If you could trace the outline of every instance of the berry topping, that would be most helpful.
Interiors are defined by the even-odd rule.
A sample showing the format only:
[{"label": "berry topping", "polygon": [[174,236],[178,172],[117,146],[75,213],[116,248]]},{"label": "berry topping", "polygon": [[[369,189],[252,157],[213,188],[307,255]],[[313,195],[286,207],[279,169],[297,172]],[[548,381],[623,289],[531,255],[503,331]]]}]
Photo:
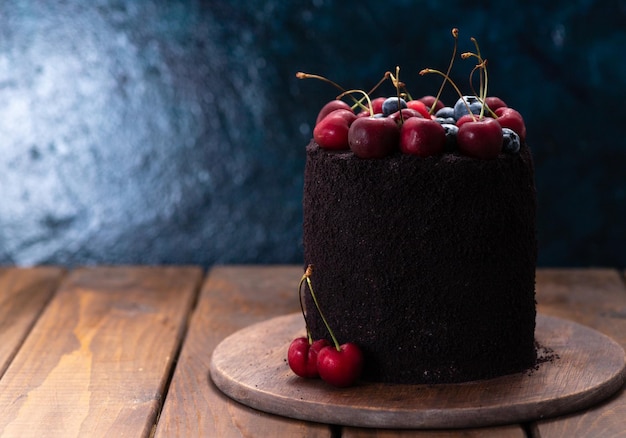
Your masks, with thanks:
[{"label": "berry topping", "polygon": [[498,108],[505,107],[507,107],[506,103],[500,98],[495,96],[485,97],[484,102],[490,110],[495,112]]},{"label": "berry topping", "polygon": [[516,132],[508,128],[504,127],[502,128],[503,138],[503,143],[502,148],[503,152],[508,153],[514,154],[519,152],[521,143],[520,138]]},{"label": "berry topping", "polygon": [[448,119],[449,118],[454,120],[455,119],[454,114],[454,108],[445,106],[447,107],[443,107],[437,111],[436,110],[435,117]]},{"label": "berry topping", "polygon": [[357,118],[355,114],[351,110],[341,109],[337,109],[325,116],[315,127],[313,133],[314,140],[323,148],[337,150],[348,149],[348,133],[350,126]]},{"label": "berry topping", "polygon": [[452,123],[442,123],[442,126],[444,129],[446,139],[445,146],[445,151],[450,152],[457,150],[457,142],[456,138],[459,130],[458,126]]},{"label": "berry topping", "polygon": [[501,126],[511,129],[519,135],[521,142],[525,142],[526,136],[526,129],[524,121],[522,116],[519,112],[512,108],[506,107],[502,107],[495,110],[495,114],[497,115],[497,119]]},{"label": "berry topping", "polygon": [[443,102],[438,99],[437,97],[429,95],[419,98],[418,100],[425,104],[425,106],[430,110],[431,114],[439,110],[445,106]]},{"label": "berry topping", "polygon": [[457,120],[461,118],[461,117],[470,113],[477,115],[481,113],[483,106],[479,99],[475,96],[463,96],[457,100],[453,108],[453,117]]},{"label": "berry topping", "polygon": [[[319,112],[313,134],[314,139],[321,148],[332,150],[350,150],[358,157],[365,159],[380,159],[397,152],[424,157],[448,153],[460,154],[479,159],[494,159],[500,152],[517,153],[526,141],[526,128],[522,115],[497,96],[487,96],[488,85],[487,60],[482,57],[477,41],[471,38],[476,51],[461,53],[461,59],[475,59],[476,63],[469,74],[469,94],[464,94],[451,78],[450,73],[457,55],[458,30],[453,28],[454,50],[446,72],[429,68],[420,71],[419,75],[436,74],[444,78],[436,96],[426,95],[418,99],[412,98],[405,83],[399,80],[399,66],[394,73],[387,71],[375,86],[368,92],[360,90],[347,90],[334,82],[320,76],[299,72],[296,77],[319,79],[331,84],[342,93],[326,105]],[[446,106],[439,100],[445,84],[451,85],[459,96],[453,107]],[[395,90],[394,95],[371,99],[370,95],[389,79]],[[507,131],[502,128],[508,128],[517,135],[517,139]],[[350,105],[341,99],[350,99]],[[474,82],[480,85],[475,89]],[[478,82],[473,78],[478,75]]]},{"label": "berry topping", "polygon": [[338,109],[343,109],[347,110],[352,111],[351,107],[345,102],[341,100],[332,100],[323,106],[319,112],[316,121],[316,125],[327,115],[332,112]]},{"label": "berry topping", "polygon": [[468,156],[483,159],[495,159],[502,150],[503,136],[502,128],[496,119],[490,118],[482,118],[482,119],[465,123],[459,128],[457,135],[457,143],[459,151]]},{"label": "berry topping", "polygon": [[402,126],[400,134],[400,148],[403,153],[426,157],[441,154],[444,150],[446,142],[446,136],[445,131],[442,125],[431,119],[419,118],[415,117],[406,120]]},{"label": "berry topping", "polygon": [[403,98],[395,97],[389,97],[383,102],[382,107],[382,113],[384,116],[388,116],[393,113],[397,112],[400,108],[407,108],[407,102]]},{"label": "berry topping", "polygon": [[387,117],[368,117],[366,118],[359,118],[352,123],[348,132],[348,143],[350,148],[355,155],[361,158],[382,158],[389,155],[396,150],[398,146],[399,130],[395,118]]},{"label": "berry topping", "polygon": [[423,117],[431,119],[430,109],[423,101],[419,100],[410,100],[411,101],[407,102],[407,108],[413,109],[419,112]]}]

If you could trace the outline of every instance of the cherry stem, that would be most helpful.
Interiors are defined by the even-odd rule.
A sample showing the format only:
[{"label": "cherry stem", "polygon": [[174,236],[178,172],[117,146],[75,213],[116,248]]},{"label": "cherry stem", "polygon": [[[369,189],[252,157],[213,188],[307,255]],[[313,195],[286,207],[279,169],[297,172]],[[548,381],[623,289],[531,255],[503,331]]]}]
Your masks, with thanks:
[{"label": "cherry stem", "polygon": [[445,78],[444,82],[446,81],[450,83],[456,91],[461,98],[464,103],[466,107],[468,112],[474,121],[478,120],[472,112],[466,100],[467,99],[463,99],[463,95],[457,85],[452,81],[448,75],[438,70],[427,68],[420,71],[419,75],[424,75],[429,73],[433,73],[441,75]]},{"label": "cherry stem", "polygon": [[321,80],[328,83],[332,85],[338,89],[342,92],[346,90],[345,89],[333,81],[319,75],[305,73],[303,72],[297,72],[295,76],[299,79],[316,79]]},{"label": "cherry stem", "polygon": [[362,93],[364,96],[365,101],[366,99],[368,106],[363,108],[369,109],[370,116],[374,117],[373,116],[373,107],[369,94],[362,90],[352,89],[354,90],[349,90],[345,91],[339,95],[336,99],[340,99],[348,94],[359,106],[363,106],[361,102],[362,102],[362,99],[358,100],[352,96],[350,95],[353,93]]},{"label": "cherry stem", "polygon": [[[454,45],[453,52],[448,68],[446,72],[445,77],[449,78],[450,73],[453,66],[456,55],[458,48],[458,29],[453,27],[452,33],[454,40]],[[434,114],[437,102],[438,102],[445,86],[446,80],[444,80],[441,85],[436,96],[434,101],[429,111],[430,115]]]},{"label": "cherry stem", "polygon": [[[335,82],[324,77],[319,75],[312,74],[301,72],[297,72],[295,76],[299,79],[317,79],[328,83],[335,87],[342,92],[342,96],[348,94],[345,89]],[[356,105],[361,106],[361,102],[352,96],[349,97],[354,101]]]},{"label": "cherry stem", "polygon": [[302,296],[302,284],[303,284],[305,280],[305,276],[303,275],[299,283],[298,290],[298,295],[301,312],[303,316],[303,318],[305,322],[305,328],[309,345],[311,345],[313,342],[312,336],[310,331],[306,314],[303,303]]},{"label": "cherry stem", "polygon": [[310,278],[313,269],[313,265],[309,265],[303,275],[301,282],[306,280],[312,298],[320,316],[325,326],[331,337],[335,347],[340,352],[340,345],[336,338],[327,321],[320,307],[312,286],[312,283]]},{"label": "cherry stem", "polygon": [[400,112],[400,123],[403,124],[404,122],[404,117],[402,111],[401,100],[401,95],[400,88],[403,84],[399,80],[399,75],[400,67],[396,65],[396,74],[394,78],[393,74],[391,74],[390,75],[391,80],[393,84],[396,89],[397,98],[398,102],[398,109]]},{"label": "cherry stem", "polygon": [[[386,72],[383,76],[377,83],[375,86],[370,89],[367,93],[368,96],[373,94],[376,89],[378,89],[389,77],[391,73],[390,72]],[[364,108],[363,104],[362,103],[364,99],[365,98],[360,98],[352,107],[353,110],[357,108],[358,107]]]},{"label": "cherry stem", "polygon": [[[481,119],[484,115],[485,109],[485,101],[487,96],[488,84],[487,64],[487,60],[482,58],[479,45],[476,39],[472,36],[471,40],[476,48],[476,53],[468,52],[461,55],[464,60],[470,57],[475,57],[479,63],[470,71],[470,85],[474,94],[477,95],[473,87],[472,78],[475,71],[480,69],[479,76],[479,92],[477,96],[482,103],[480,115]],[[489,109],[488,109],[491,114],[495,116],[495,114]]]}]

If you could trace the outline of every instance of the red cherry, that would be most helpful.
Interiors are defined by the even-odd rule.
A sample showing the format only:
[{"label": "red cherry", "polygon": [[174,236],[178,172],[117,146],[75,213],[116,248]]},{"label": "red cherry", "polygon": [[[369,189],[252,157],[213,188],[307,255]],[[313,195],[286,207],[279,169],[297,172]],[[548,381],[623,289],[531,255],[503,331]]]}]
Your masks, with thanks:
[{"label": "red cherry", "polygon": [[508,107],[500,107],[493,112],[498,116],[497,121],[500,123],[501,127],[505,127],[511,129],[519,135],[521,142],[524,142],[526,138],[526,129],[523,117],[519,112],[512,108]]},{"label": "red cherry", "polygon": [[349,149],[348,140],[348,132],[351,125],[357,117],[351,110],[339,109],[327,114],[315,127],[313,133],[314,140],[323,148],[336,150]]},{"label": "red cherry", "polygon": [[428,118],[429,118],[430,120],[431,116],[429,112],[429,109],[425,103],[419,100],[411,100],[407,102],[407,108],[413,109],[419,112],[423,117]]},{"label": "red cherry", "polygon": [[306,337],[298,337],[290,345],[288,351],[288,363],[292,371],[298,376],[306,378],[314,378],[319,377],[317,366],[317,360],[319,351],[325,347],[330,345],[326,339],[318,340],[310,344]]},{"label": "red cherry", "polygon": [[[371,101],[373,112],[373,114],[382,114],[382,106],[384,102],[387,99],[384,97],[380,97],[372,100]],[[369,110],[363,110],[357,114],[359,117],[370,116],[370,114]]]},{"label": "red cherry", "polygon": [[498,108],[507,107],[507,105],[501,98],[493,96],[490,96],[485,98],[484,102],[488,107],[490,109],[495,112]]},{"label": "red cherry", "polygon": [[344,109],[348,110],[352,112],[351,108],[346,102],[339,100],[332,100],[323,106],[319,112],[316,121],[316,125],[327,115],[332,112],[338,109]]},{"label": "red cherry", "polygon": [[473,122],[477,120],[479,116],[471,114],[470,114],[466,114],[462,116],[456,121],[456,126],[459,128],[464,124],[468,122]]},{"label": "red cherry", "polygon": [[435,109],[433,110],[433,114],[437,111],[445,106],[445,105],[441,100],[437,100],[435,96],[427,95],[429,96],[424,96],[418,99],[420,101],[424,103],[428,108],[432,108],[433,105],[435,105]]},{"label": "red cherry", "polygon": [[348,134],[348,139],[349,147],[355,155],[361,158],[382,158],[391,154],[398,148],[399,128],[394,119],[386,117],[368,117],[366,118],[359,118],[354,121],[350,127]]},{"label": "red cherry", "polygon": [[496,119],[490,118],[483,118],[483,119],[471,122],[464,123],[459,129],[457,135],[457,143],[459,151],[464,154],[471,157],[483,159],[495,159],[501,151],[503,140],[502,128]]},{"label": "red cherry", "polygon": [[439,123],[431,119],[413,117],[406,120],[402,126],[400,134],[400,150],[404,153],[425,157],[439,154],[444,151],[446,141],[445,130]]},{"label": "red cherry", "polygon": [[384,97],[380,97],[373,99],[371,102],[373,108],[374,114],[381,114],[382,112],[382,106],[384,102],[387,99]]},{"label": "red cherry", "polygon": [[320,350],[317,357],[317,369],[320,376],[323,380],[332,385],[338,387],[345,387],[350,386],[355,383],[360,376],[363,366],[363,355],[359,347],[353,343],[344,343],[338,349],[332,346],[325,347]]},{"label": "red cherry", "polygon": [[414,117],[425,118],[419,111],[412,109],[408,108],[404,108],[389,115],[388,117],[394,120],[397,124],[401,124],[405,120],[409,118]]}]

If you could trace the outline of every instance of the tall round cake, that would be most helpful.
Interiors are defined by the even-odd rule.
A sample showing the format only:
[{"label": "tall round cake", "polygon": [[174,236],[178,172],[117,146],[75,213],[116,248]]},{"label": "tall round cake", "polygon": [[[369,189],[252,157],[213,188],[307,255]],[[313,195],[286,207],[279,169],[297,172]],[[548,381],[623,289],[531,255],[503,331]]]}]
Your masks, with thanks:
[{"label": "tall round cake", "polygon": [[[490,378],[527,369],[535,365],[535,273],[537,250],[535,225],[536,199],[533,164],[530,150],[525,144],[514,154],[501,153],[494,159],[476,159],[457,153],[446,153],[425,157],[397,152],[380,159],[361,159],[349,150],[324,150],[314,140],[306,147],[303,206],[304,210],[303,237],[305,266],[313,265],[311,280],[322,311],[340,342],[353,342],[361,347],[364,357],[363,380],[402,383],[450,383]],[[304,292],[308,326],[314,339],[329,337],[309,292]]]}]

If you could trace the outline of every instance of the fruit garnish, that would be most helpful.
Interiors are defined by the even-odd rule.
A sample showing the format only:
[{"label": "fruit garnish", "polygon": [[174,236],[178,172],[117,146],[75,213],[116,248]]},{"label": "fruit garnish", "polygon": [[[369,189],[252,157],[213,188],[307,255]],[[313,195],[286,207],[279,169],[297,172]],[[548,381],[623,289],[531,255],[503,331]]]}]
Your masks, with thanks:
[{"label": "fruit garnish", "polygon": [[297,375],[304,378],[315,378],[319,377],[317,363],[320,350],[329,345],[328,341],[323,339],[312,342],[308,337],[300,337],[291,342],[289,347],[287,356],[289,365],[292,371]]},{"label": "fruit garnish", "polygon": [[500,107],[495,110],[495,114],[497,115],[497,119],[501,126],[511,129],[519,135],[521,142],[525,142],[526,136],[526,128],[523,117],[519,112],[512,108],[508,107]]},{"label": "fruit garnish", "polygon": [[403,153],[425,157],[441,154],[444,151],[446,143],[446,134],[444,129],[441,124],[429,118],[424,118],[414,117],[406,120],[402,126],[400,132],[400,149]]},{"label": "fruit garnish", "polygon": [[[360,376],[363,366],[363,355],[358,345],[350,342],[346,343],[340,345],[334,333],[330,327],[321,309],[310,279],[314,267],[310,264],[305,271],[301,279],[298,290],[300,295],[303,283],[306,283],[317,311],[321,318],[332,340],[332,344],[322,347],[317,354],[317,371],[322,379],[333,386],[342,387],[350,386],[356,382]],[[309,342],[310,344],[310,334],[308,334]],[[299,346],[303,341],[298,341]],[[309,332],[307,324],[307,334]],[[303,306],[301,305],[304,314]]]},{"label": "fruit garnish", "polygon": [[[474,44],[476,52],[466,52],[461,54],[461,59],[476,58],[477,63],[471,71],[469,77],[470,87],[474,92],[473,96],[463,95],[458,87],[450,77],[449,73],[452,63],[450,65],[446,73],[430,68],[421,70],[420,75],[431,73],[440,74],[444,79],[444,83],[449,82],[458,93],[459,98],[453,109],[458,128],[456,143],[460,152],[471,157],[483,159],[495,159],[503,149],[503,138],[502,127],[495,118],[486,117],[486,112],[495,115],[484,103],[487,97],[488,83],[487,60],[482,57],[477,40],[472,36],[471,40]],[[473,86],[473,75],[477,70],[479,74],[479,90],[477,94]],[[453,31],[456,53],[458,31]]]},{"label": "fruit garnish", "polygon": [[363,117],[354,121],[350,127],[348,133],[348,142],[350,149],[357,157],[365,159],[379,158],[383,158],[391,154],[397,150],[400,131],[396,119],[388,117]]},{"label": "fruit garnish", "polygon": [[[505,140],[503,131],[496,135],[494,120],[503,128],[511,129],[519,136],[520,146],[526,142],[526,128],[522,116],[496,96],[488,96],[489,77],[487,70],[487,59],[483,58],[477,40],[471,37],[475,50],[460,54],[461,59],[475,59],[476,63],[469,73],[469,87],[472,94],[464,94],[450,76],[458,50],[458,28],[453,28],[452,33],[454,44],[451,59],[445,72],[430,68],[421,69],[419,75],[434,74],[440,75],[443,79],[436,96],[426,95],[419,99],[413,99],[407,90],[405,83],[399,80],[400,67],[396,67],[394,74],[388,70],[368,93],[361,90],[346,90],[336,83],[321,76],[298,72],[297,78],[315,78],[329,83],[342,92],[334,101],[328,103],[319,113],[314,130],[314,140],[324,149],[350,149],[356,156],[366,159],[383,158],[397,151],[424,157],[446,153],[460,153],[474,158],[494,159],[504,150],[504,141],[510,142],[510,134]],[[459,96],[453,107],[447,107],[439,100],[446,83],[450,84]],[[387,79],[391,80],[396,95],[373,99],[369,96]],[[413,121],[404,129],[405,121],[420,116],[425,120],[420,122]],[[352,112],[359,109],[354,117],[345,113],[334,114],[339,109]],[[390,122],[385,119],[392,119],[400,128],[399,133],[394,131]],[[505,152],[514,153],[517,148],[507,143]],[[442,130],[431,124],[431,120],[440,125],[448,125]],[[354,103],[350,107],[342,98],[349,98]],[[476,73],[478,77],[478,90],[474,86]],[[473,128],[463,126],[477,123]],[[459,129],[450,129],[453,124]]]},{"label": "fruit garnish", "polygon": [[[411,100],[406,103],[407,108],[413,109],[417,111],[425,118],[431,119],[430,108],[423,100],[420,99],[416,100]],[[440,105],[443,107],[443,104]]]},{"label": "fruit garnish", "polygon": [[[453,28],[451,32],[454,40],[454,44],[453,51],[449,65],[447,70],[445,76],[449,77],[451,71],[453,66],[457,51],[458,45],[458,32],[459,32],[457,28]],[[430,115],[434,114],[437,110],[436,106],[439,101],[441,94],[443,91],[446,81],[444,80],[440,86],[437,94],[434,99],[434,103],[431,104]]]},{"label": "fruit garnish", "polygon": [[319,112],[315,124],[317,125],[325,116],[338,109],[343,109],[347,110],[352,111],[352,109],[345,101],[335,99],[325,104]]},{"label": "fruit garnish", "polygon": [[465,155],[476,158],[485,159],[493,159],[497,157],[502,150],[503,138],[502,127],[495,118],[484,117],[479,119],[465,123],[459,127],[456,140],[459,151]]},{"label": "fruit garnish", "polygon": [[348,134],[351,124],[358,118],[351,110],[341,109],[336,109],[325,116],[315,127],[313,131],[313,138],[322,148],[336,150],[348,149]]},{"label": "fruit garnish", "polygon": [[518,153],[521,145],[521,141],[519,136],[516,132],[508,128],[504,127],[502,128],[503,136],[503,146],[502,148],[505,153],[511,153],[513,154]]},{"label": "fruit garnish", "polygon": [[348,387],[354,384],[358,379],[361,373],[363,364],[363,355],[360,348],[355,343],[346,343],[336,348],[329,346],[322,348],[317,355],[317,368],[319,375],[323,380],[332,385],[338,387]]}]

